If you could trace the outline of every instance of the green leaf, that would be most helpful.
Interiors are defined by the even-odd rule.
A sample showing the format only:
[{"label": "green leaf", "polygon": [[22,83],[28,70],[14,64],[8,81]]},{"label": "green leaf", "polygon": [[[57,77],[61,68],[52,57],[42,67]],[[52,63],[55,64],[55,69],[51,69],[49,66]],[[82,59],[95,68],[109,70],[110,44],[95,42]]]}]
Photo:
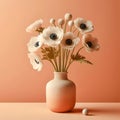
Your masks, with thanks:
[{"label": "green leaf", "polygon": [[81,59],[81,60],[78,61],[82,63],[84,63],[82,62],[93,65],[93,63],[85,59]]},{"label": "green leaf", "polygon": [[49,60],[50,59],[54,59],[58,56],[59,52],[56,48],[52,47],[43,47],[45,48],[41,48],[41,52],[43,53],[43,59]]},{"label": "green leaf", "polygon": [[71,55],[71,58],[74,60],[78,61],[82,59],[85,59],[85,57],[79,54],[75,54],[77,55]]}]

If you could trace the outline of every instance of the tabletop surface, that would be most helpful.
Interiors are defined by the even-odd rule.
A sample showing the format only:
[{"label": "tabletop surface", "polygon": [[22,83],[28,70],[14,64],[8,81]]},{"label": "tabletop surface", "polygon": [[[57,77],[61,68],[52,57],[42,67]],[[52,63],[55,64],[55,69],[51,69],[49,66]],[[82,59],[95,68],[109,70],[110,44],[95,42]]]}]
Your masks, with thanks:
[{"label": "tabletop surface", "polygon": [[[45,103],[0,103],[0,120],[120,120],[120,103],[76,103],[75,107],[72,112],[66,113],[55,113],[48,110]],[[81,113],[81,112],[83,108],[88,108],[89,112],[90,113],[86,116]]]}]

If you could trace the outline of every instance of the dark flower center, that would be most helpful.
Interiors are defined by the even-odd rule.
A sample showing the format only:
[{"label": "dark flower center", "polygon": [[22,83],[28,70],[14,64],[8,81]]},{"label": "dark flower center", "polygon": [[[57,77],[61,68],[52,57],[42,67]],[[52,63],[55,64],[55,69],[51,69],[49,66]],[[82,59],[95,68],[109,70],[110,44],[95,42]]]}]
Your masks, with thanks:
[{"label": "dark flower center", "polygon": [[72,45],[73,41],[70,39],[66,39],[65,43],[68,45]]},{"label": "dark flower center", "polygon": [[39,64],[39,60],[38,62],[35,58],[34,61],[38,64]]},{"label": "dark flower center", "polygon": [[81,29],[85,30],[87,28],[86,24],[82,23],[81,22],[80,27]]},{"label": "dark flower center", "polygon": [[86,43],[88,46],[89,47],[91,48],[93,46],[92,42],[88,41]]},{"label": "dark flower center", "polygon": [[57,39],[57,35],[55,33],[52,33],[51,35],[50,33],[50,37],[52,40],[56,40]]},{"label": "dark flower center", "polygon": [[39,42],[36,42],[34,46],[37,47],[39,46]]}]

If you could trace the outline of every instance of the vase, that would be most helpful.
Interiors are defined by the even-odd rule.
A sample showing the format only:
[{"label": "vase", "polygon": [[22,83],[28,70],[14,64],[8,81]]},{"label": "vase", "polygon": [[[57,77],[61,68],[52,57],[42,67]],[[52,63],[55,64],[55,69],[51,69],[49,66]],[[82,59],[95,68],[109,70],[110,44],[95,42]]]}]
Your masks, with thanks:
[{"label": "vase", "polygon": [[67,112],[71,111],[74,107],[76,100],[76,87],[74,83],[70,80],[69,80],[67,76],[67,72],[54,72],[54,79],[49,81],[46,86],[46,102],[47,106],[51,111],[56,112]]}]

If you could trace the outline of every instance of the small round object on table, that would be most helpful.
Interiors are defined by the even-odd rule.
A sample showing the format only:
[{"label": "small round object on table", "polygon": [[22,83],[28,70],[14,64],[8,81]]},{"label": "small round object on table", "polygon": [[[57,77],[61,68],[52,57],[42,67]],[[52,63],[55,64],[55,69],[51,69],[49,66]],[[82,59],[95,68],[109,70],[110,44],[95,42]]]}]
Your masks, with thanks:
[{"label": "small round object on table", "polygon": [[85,107],[82,111],[83,116],[84,115],[88,115],[88,109],[86,108]]}]

